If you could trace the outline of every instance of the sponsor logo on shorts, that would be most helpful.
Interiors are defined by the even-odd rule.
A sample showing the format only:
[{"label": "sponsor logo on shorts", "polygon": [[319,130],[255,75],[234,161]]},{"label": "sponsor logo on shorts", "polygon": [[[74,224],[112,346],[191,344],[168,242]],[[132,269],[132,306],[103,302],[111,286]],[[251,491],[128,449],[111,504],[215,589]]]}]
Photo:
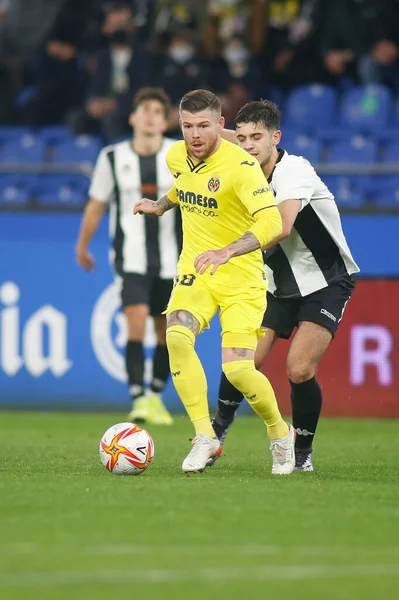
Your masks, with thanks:
[{"label": "sponsor logo on shorts", "polygon": [[321,314],[323,314],[335,322],[337,321],[336,317],[326,310],[327,309],[322,308],[320,311]]},{"label": "sponsor logo on shorts", "polygon": [[214,193],[218,191],[220,187],[220,180],[217,176],[213,176],[208,182],[208,190],[212,193]]}]

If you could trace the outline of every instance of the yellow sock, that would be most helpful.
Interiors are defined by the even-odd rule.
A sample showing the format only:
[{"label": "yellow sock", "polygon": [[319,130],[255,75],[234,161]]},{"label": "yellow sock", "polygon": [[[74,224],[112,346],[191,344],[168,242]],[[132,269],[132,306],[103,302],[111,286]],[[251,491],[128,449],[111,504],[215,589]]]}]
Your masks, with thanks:
[{"label": "yellow sock", "polygon": [[193,333],[186,327],[177,325],[168,328],[166,338],[169,355],[170,367],[174,384],[177,392],[195,428],[196,434],[203,433],[211,437],[215,437],[214,431],[209,416],[209,409],[207,397],[207,382],[204,370],[197,354],[194,349],[195,337]]},{"label": "yellow sock", "polygon": [[227,378],[245,397],[253,409],[267,425],[268,434],[271,438],[288,436],[289,431],[288,425],[282,419],[277,403],[273,389],[269,381],[261,372],[257,371],[253,361],[249,360],[242,360],[223,363],[222,368]]}]

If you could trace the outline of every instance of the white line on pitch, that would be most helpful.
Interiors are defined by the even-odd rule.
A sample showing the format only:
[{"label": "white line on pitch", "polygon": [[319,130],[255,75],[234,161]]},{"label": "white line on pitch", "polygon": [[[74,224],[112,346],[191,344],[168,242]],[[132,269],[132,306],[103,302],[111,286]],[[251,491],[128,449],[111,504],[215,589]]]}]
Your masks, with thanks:
[{"label": "white line on pitch", "polygon": [[300,565],[264,567],[230,567],[187,569],[156,569],[124,570],[46,572],[23,572],[13,575],[0,575],[0,587],[27,587],[72,586],[76,585],[137,583],[156,584],[178,583],[186,581],[209,582],[216,582],[238,580],[297,580],[337,578],[399,576],[399,565],[380,564],[376,565]]}]

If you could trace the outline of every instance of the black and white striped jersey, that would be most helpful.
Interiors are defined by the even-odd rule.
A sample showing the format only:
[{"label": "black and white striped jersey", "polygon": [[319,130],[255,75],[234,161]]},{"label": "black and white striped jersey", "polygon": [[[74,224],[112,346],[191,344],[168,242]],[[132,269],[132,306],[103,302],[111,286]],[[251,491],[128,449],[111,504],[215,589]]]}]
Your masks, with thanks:
[{"label": "black and white striped jersey", "polygon": [[181,231],[180,210],[169,210],[161,218],[145,215],[133,215],[133,205],[143,197],[155,200],[167,193],[173,184],[173,179],[165,160],[167,152],[174,140],[164,138],[161,148],[156,154],[149,156],[138,155],[133,149],[130,140],[105,147],[99,155],[93,174],[89,193],[90,197],[105,203],[111,198],[110,213],[110,234],[112,241],[111,259],[118,274],[129,273],[145,274],[150,273],[163,279],[174,278],[181,244]]},{"label": "black and white striped jersey", "polygon": [[303,157],[290,155],[280,148],[278,160],[272,173],[268,180],[275,195],[277,205],[285,200],[292,199],[301,199],[301,207],[290,235],[265,253],[265,267],[269,281],[269,291],[278,298],[295,298],[308,295],[342,278],[359,271],[350,251],[343,232],[339,212],[334,197],[317,174],[311,164]]}]

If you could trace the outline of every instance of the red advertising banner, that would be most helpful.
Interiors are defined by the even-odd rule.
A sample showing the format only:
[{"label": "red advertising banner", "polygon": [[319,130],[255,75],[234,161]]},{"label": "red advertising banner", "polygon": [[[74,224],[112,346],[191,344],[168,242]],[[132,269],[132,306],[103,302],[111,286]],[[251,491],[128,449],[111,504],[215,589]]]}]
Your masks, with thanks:
[{"label": "red advertising banner", "polygon": [[[321,361],[317,376],[323,392],[323,416],[387,417],[399,417],[399,279],[388,280],[382,279],[359,279],[334,340]],[[290,390],[286,375],[285,364],[289,341],[279,340],[275,344],[263,368],[273,384],[282,412],[290,415],[289,394]]]}]

